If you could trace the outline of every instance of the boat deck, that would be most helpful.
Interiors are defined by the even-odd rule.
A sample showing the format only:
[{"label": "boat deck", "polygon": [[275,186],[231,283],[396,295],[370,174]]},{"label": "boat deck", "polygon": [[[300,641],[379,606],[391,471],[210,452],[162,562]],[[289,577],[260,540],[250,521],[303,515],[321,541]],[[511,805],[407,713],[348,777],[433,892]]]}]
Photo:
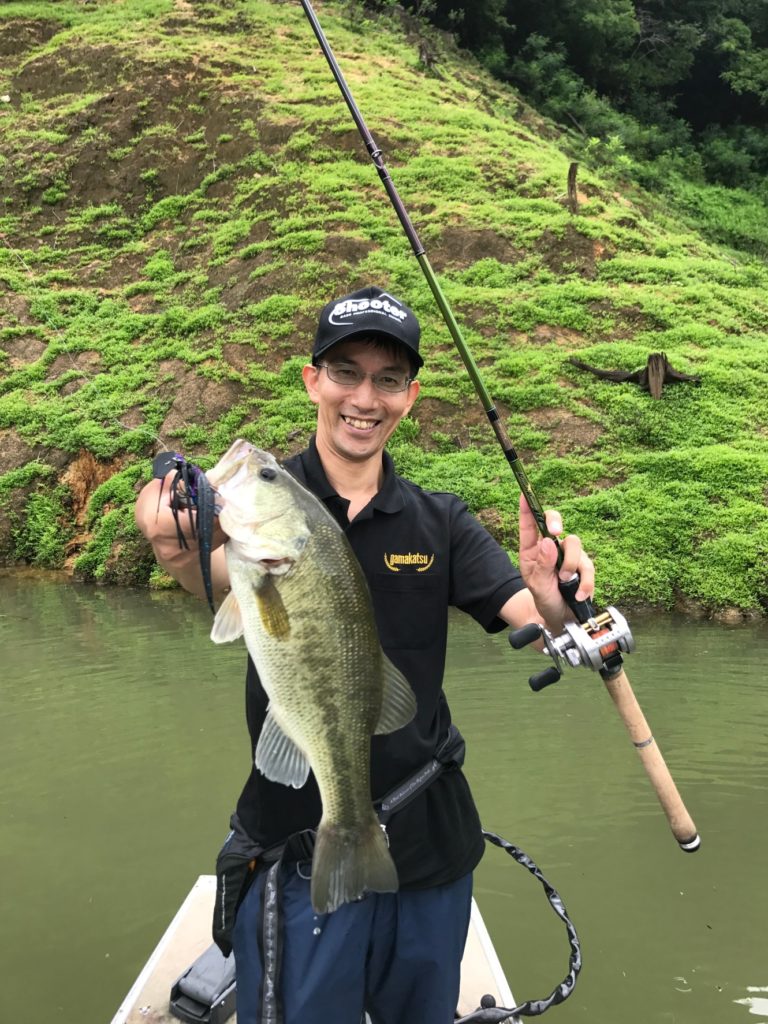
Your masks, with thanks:
[{"label": "boat deck", "polygon": [[[172,984],[211,943],[211,920],[215,890],[215,876],[202,874],[197,880],[112,1020],[111,1024],[170,1024],[178,1020],[169,1013],[169,998]],[[470,929],[462,965],[462,981],[459,1012],[466,1015],[478,1007],[482,996],[487,993],[494,996],[498,1006],[514,1006],[513,997],[477,906],[473,899]],[[227,1024],[235,1024],[237,1015],[233,1015]]]}]

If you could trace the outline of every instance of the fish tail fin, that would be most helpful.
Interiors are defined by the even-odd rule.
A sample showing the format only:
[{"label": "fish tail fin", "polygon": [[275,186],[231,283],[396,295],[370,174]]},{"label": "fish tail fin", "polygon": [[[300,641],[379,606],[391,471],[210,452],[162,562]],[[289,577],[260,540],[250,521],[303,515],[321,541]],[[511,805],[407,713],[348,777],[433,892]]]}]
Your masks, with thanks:
[{"label": "fish tail fin", "polygon": [[319,913],[328,913],[336,910],[342,904],[357,899],[367,891],[392,892],[398,891],[398,878],[396,869],[388,848],[385,834],[374,816],[362,831],[353,833],[330,823],[321,822],[316,838],[312,865],[311,898],[313,909]]}]

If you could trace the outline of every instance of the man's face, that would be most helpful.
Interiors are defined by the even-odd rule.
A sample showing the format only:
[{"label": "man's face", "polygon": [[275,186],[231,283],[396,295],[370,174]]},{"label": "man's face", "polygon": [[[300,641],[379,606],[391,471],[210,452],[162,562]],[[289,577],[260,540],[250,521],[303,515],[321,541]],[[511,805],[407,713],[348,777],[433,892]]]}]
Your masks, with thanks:
[{"label": "man's face", "polygon": [[[329,451],[346,460],[363,461],[380,454],[402,417],[409,412],[419,392],[419,382],[411,381],[406,390],[395,393],[384,392],[376,387],[369,376],[365,376],[359,385],[351,387],[333,382],[324,367],[304,366],[303,378],[310,398],[318,407],[317,443],[321,452]],[[365,374],[402,373],[409,377],[411,371],[407,355],[397,346],[393,352],[362,340],[352,340],[338,343],[321,356],[321,362],[354,368]]]}]

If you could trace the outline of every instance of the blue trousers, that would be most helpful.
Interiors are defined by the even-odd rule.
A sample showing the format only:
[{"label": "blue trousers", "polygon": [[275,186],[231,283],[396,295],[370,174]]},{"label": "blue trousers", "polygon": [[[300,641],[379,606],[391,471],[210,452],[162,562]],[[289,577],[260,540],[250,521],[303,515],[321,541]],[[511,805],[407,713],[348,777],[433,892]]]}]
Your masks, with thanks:
[{"label": "blue trousers", "polygon": [[[279,984],[284,1008],[284,1024],[360,1024],[365,1010],[374,1024],[452,1024],[458,1000],[461,962],[469,924],[472,886],[471,874],[455,882],[425,890],[367,895],[363,900],[343,905],[332,914],[317,915],[310,905],[308,863],[282,867],[283,956]],[[257,877],[239,908],[232,937],[236,964],[238,1024],[261,1024],[261,960],[258,938],[261,922],[262,885]]]}]

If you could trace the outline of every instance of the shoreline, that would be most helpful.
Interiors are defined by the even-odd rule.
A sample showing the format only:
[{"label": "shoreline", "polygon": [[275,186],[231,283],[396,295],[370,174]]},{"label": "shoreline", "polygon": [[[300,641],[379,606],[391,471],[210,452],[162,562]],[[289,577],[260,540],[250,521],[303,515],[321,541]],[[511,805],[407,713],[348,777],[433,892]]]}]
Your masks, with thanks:
[{"label": "shoreline", "polygon": [[[710,621],[722,626],[735,627],[766,621],[768,616],[757,611],[746,611],[734,606],[712,609],[699,602],[679,596],[673,607],[654,606],[643,602],[621,602],[623,613],[639,619],[645,619],[661,615],[670,617],[677,616],[690,621]],[[23,563],[0,565],[0,579],[9,577],[48,581],[52,583],[145,591],[155,599],[160,595],[184,595],[183,588],[175,584],[161,587],[142,586],[138,584],[121,584],[82,579],[68,569],[45,569]]]}]

